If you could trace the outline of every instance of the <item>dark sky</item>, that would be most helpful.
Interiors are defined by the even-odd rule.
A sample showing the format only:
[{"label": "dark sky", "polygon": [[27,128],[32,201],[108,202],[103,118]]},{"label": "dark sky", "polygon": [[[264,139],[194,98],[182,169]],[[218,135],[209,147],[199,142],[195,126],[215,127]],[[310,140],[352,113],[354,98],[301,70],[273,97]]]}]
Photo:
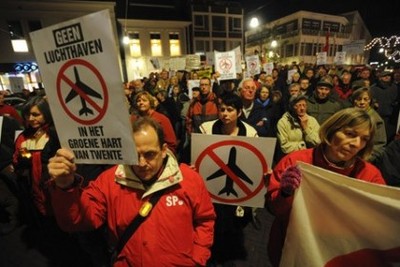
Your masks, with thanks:
[{"label": "dark sky", "polygon": [[[351,11],[358,10],[373,38],[376,37],[396,35],[400,35],[400,1],[398,0],[340,0],[282,0],[241,0],[243,6],[245,10],[245,15],[252,16],[257,12],[261,13],[264,21],[274,20],[281,17],[288,15],[300,10],[310,11],[335,15]],[[248,21],[245,22],[247,25]]]}]

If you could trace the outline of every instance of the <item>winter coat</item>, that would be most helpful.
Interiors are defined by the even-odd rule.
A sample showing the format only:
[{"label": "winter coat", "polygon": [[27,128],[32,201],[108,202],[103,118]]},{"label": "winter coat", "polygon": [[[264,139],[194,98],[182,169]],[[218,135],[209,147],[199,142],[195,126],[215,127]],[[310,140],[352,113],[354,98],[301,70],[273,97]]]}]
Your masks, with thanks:
[{"label": "winter coat", "polygon": [[[217,119],[219,120],[207,121],[200,125],[200,129],[201,133],[206,134],[223,134],[221,130],[222,128],[222,124],[221,120]],[[243,136],[254,137],[258,136],[256,130],[250,125],[240,120],[237,121],[237,126],[239,127],[239,131],[238,136]]]},{"label": "winter coat", "polygon": [[308,121],[307,128],[303,130],[300,125],[298,121],[287,111],[278,122],[278,132],[277,136],[283,153],[287,154],[291,152],[304,149],[313,147],[320,143],[319,132],[320,126],[315,118],[309,115],[308,116]]},{"label": "winter coat", "polygon": [[128,165],[118,165],[104,172],[94,181],[90,182],[88,186],[83,190],[76,187],[68,190],[62,190],[54,186],[52,193],[52,202],[57,220],[62,229],[69,232],[80,230],[97,228],[107,223],[110,245],[114,245],[121,236],[126,228],[137,214],[143,203],[147,201],[154,192],[166,188],[158,202],[146,219],[140,226],[126,244],[117,258],[114,267],[127,266],[194,266],[198,264],[204,266],[210,255],[210,250],[213,240],[213,231],[215,215],[211,200],[203,180],[200,175],[185,164],[180,165],[169,151],[165,167],[156,182],[146,190],[143,184]]}]

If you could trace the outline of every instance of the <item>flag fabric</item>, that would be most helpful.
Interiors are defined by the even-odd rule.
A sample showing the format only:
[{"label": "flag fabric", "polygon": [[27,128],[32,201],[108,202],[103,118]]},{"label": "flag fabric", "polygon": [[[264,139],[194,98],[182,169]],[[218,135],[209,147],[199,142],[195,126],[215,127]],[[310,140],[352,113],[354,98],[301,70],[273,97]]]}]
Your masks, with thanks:
[{"label": "flag fabric", "polygon": [[325,44],[322,51],[324,52],[328,52],[329,50],[329,44],[330,30],[328,30],[326,34]]},{"label": "flag fabric", "polygon": [[302,182],[295,194],[280,266],[335,267],[380,266],[400,266],[400,189],[398,188],[369,183],[341,175],[304,163],[299,164],[302,174]]}]

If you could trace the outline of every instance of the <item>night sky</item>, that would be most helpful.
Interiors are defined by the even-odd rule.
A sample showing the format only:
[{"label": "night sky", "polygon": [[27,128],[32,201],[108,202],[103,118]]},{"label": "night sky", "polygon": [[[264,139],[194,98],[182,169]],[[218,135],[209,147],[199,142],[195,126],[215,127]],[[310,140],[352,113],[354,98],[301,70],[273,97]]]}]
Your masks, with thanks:
[{"label": "night sky", "polygon": [[341,0],[332,1],[326,0],[312,1],[314,0],[241,0],[243,6],[245,10],[246,22],[246,26],[248,23],[248,18],[255,15],[260,15],[265,22],[271,21],[298,11],[303,10],[336,15],[351,11],[358,10],[373,38],[383,36],[400,35],[400,1],[396,0],[362,0],[349,0],[345,1]]}]

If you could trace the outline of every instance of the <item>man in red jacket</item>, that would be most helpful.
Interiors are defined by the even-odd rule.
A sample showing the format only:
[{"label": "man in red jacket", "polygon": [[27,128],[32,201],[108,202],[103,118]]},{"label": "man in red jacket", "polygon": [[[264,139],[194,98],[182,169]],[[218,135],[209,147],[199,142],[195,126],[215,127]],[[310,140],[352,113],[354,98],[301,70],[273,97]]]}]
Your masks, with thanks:
[{"label": "man in red jacket", "polygon": [[97,228],[103,224],[107,223],[110,244],[114,246],[127,227],[152,194],[160,190],[165,190],[157,203],[151,210],[146,219],[132,235],[116,259],[113,266],[205,266],[207,260],[210,256],[210,250],[213,240],[215,213],[208,193],[203,180],[200,175],[188,166],[183,164],[179,166],[177,160],[168,149],[164,141],[162,129],[158,123],[146,116],[133,122],[133,135],[138,155],[138,163],[134,165],[118,165],[104,172],[84,189],[79,189],[79,177],[74,174],[76,167],[73,153],[66,149],[58,150],[56,156],[51,159],[48,166],[50,175],[54,180],[54,190],[52,190],[52,201],[54,212],[60,227],[66,231],[72,231]]}]

